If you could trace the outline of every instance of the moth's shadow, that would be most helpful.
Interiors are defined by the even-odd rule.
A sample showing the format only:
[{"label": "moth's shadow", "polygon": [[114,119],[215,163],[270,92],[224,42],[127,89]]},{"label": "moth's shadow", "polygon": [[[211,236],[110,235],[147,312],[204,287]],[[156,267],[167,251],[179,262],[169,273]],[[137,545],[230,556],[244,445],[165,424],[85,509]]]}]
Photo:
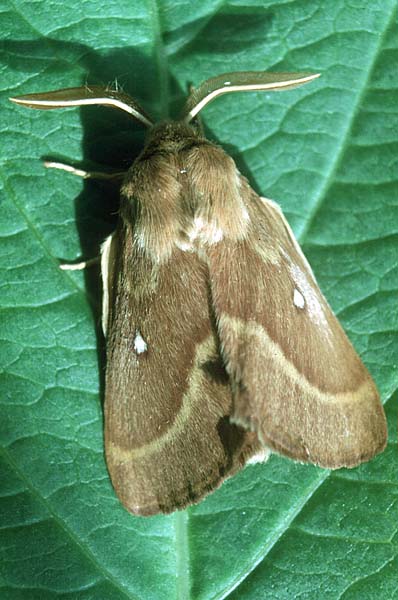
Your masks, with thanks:
[{"label": "moth's shadow", "polygon": [[[107,172],[112,170],[127,171],[142,148],[145,132],[144,127],[126,114],[107,107],[90,107],[80,109],[83,134],[82,139],[84,168]],[[118,216],[120,191],[120,185],[99,180],[86,180],[82,193],[75,199],[75,212],[83,259],[98,256],[102,242],[115,228]],[[147,59],[133,48],[111,50],[106,57],[99,57],[91,51],[92,60],[86,66],[87,79],[81,83],[95,83],[101,85],[115,85],[115,64],[119,73],[124,73],[122,84],[125,91],[135,98],[151,113],[151,107],[146,105],[147,96],[145,92],[149,83],[151,68]],[[100,399],[104,401],[106,355],[104,338],[101,325],[102,311],[101,301],[102,295],[102,283],[99,265],[85,270],[85,283],[95,318],[100,380]]]},{"label": "moth's shadow", "polygon": [[[9,58],[10,68],[14,70],[51,73],[51,79],[56,79],[70,64],[80,66],[84,75],[80,85],[121,86],[124,91],[136,99],[150,115],[156,118],[161,108],[156,104],[158,79],[154,63],[133,47],[116,48],[101,55],[83,44],[69,43],[48,38],[40,42],[7,40],[3,44],[3,50]],[[78,109],[81,115],[83,160],[77,164],[66,148],[63,156],[46,156],[40,158],[58,161],[97,171],[126,171],[142,149],[145,133],[144,127],[122,112],[109,108],[92,106]],[[116,224],[119,205],[119,188],[114,184],[96,180],[85,180],[83,190],[75,200],[75,217],[80,240],[82,259],[89,259],[99,255],[101,244],[113,230]],[[101,326],[101,305],[102,289],[99,265],[85,269],[85,285],[95,319],[100,379],[101,403],[104,398],[105,346]],[[171,113],[177,116],[189,90],[182,89],[172,77],[170,83]],[[238,165],[243,174],[249,175],[246,165],[241,160]],[[237,157],[238,153],[236,148],[229,149],[224,145],[225,149]],[[210,132],[204,126],[210,140],[217,142]],[[65,172],[65,178],[73,177]],[[195,80],[193,84],[198,85],[200,81]],[[27,64],[25,56],[30,56]],[[75,79],[72,85],[77,85]]]},{"label": "moth's shadow", "polygon": [[[138,100],[149,114],[157,113],[156,96],[153,92],[156,88],[157,76],[153,62],[132,47],[116,48],[100,55],[83,44],[69,43],[48,38],[39,42],[6,40],[2,45],[3,53],[7,54],[10,70],[37,73],[45,72],[48,79],[55,80],[72,65],[81,67],[83,75],[80,85],[117,86]],[[142,148],[145,132],[144,127],[126,114],[111,108],[92,106],[78,109],[81,115],[83,160],[77,163],[66,147],[63,156],[41,156],[42,160],[53,160],[95,171],[126,171]],[[83,191],[74,199],[76,226],[80,237],[81,258],[85,260],[98,256],[101,244],[113,230],[116,224],[119,204],[119,190],[117,185],[99,180],[84,180]],[[101,305],[102,289],[99,265],[84,270],[86,289],[95,318],[100,380],[101,402],[104,398],[105,346],[101,326]],[[48,91],[48,85],[43,84],[41,91]],[[79,85],[75,78],[70,87]],[[74,175],[64,173],[66,180]],[[59,257],[67,262],[70,257]]]}]

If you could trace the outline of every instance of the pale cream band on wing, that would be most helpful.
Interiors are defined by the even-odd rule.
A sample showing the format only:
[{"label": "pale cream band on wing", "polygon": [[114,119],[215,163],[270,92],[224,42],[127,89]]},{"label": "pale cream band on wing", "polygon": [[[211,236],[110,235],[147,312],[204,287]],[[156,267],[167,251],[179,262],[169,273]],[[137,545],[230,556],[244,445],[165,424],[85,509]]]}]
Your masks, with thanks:
[{"label": "pale cream band on wing", "polygon": [[[108,444],[108,452],[112,453],[112,458],[124,463],[148,456],[154,453],[161,452],[176,436],[180,435],[191,418],[195,403],[201,402],[200,390],[204,376],[200,366],[214,351],[214,336],[209,336],[198,348],[195,359],[195,364],[191,372],[189,388],[183,397],[182,406],[175,419],[173,424],[164,435],[139,448],[125,449],[113,443]],[[368,380],[353,391],[330,394],[321,391],[307,380],[284,355],[279,346],[273,342],[261,325],[222,315],[220,319],[220,328],[228,327],[237,333],[244,330],[245,336],[250,335],[257,338],[259,343],[257,348],[267,348],[267,353],[292,382],[299,385],[307,395],[322,403],[337,404],[358,402],[367,397],[366,390],[369,386]]]},{"label": "pale cream band on wing", "polygon": [[324,403],[335,404],[359,402],[368,396],[364,393],[369,386],[369,382],[366,379],[359,387],[352,391],[335,393],[327,393],[323,392],[307,380],[305,376],[298,371],[292,362],[287,359],[279,345],[271,339],[264,328],[258,323],[244,321],[238,318],[231,317],[223,313],[219,320],[219,326],[220,330],[232,330],[234,334],[242,339],[249,336],[256,337],[258,341],[255,346],[259,354],[262,354],[265,348],[268,358],[279,365],[279,370],[284,373],[294,384],[299,385],[305,394],[312,397],[317,401]]},{"label": "pale cream band on wing", "polygon": [[108,444],[107,450],[112,456],[112,458],[124,463],[128,461],[134,461],[143,457],[147,457],[152,454],[160,452],[183,432],[184,428],[190,428],[189,424],[196,405],[200,405],[204,402],[200,392],[202,384],[206,377],[200,365],[206,362],[210,357],[214,357],[215,349],[215,343],[214,336],[211,334],[208,338],[198,345],[194,362],[189,379],[190,384],[182,399],[181,408],[177,414],[173,423],[167,431],[160,437],[138,448],[126,449],[112,442]]}]

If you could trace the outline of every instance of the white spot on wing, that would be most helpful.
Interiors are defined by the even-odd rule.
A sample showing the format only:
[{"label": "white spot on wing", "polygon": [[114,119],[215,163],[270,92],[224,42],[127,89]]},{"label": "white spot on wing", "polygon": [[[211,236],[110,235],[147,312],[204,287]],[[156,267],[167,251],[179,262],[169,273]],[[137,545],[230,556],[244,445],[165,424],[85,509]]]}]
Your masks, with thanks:
[{"label": "white spot on wing", "polygon": [[294,290],[293,299],[294,305],[298,308],[303,309],[305,306],[305,299],[302,293],[296,288]]},{"label": "white spot on wing", "polygon": [[320,302],[317,294],[310,282],[305,272],[297,265],[291,262],[290,271],[295,284],[300,291],[299,293],[302,295],[307,307],[307,311],[310,317],[316,324],[324,329],[324,331],[329,332],[329,325],[325,315],[323,307]]},{"label": "white spot on wing", "polygon": [[136,334],[134,341],[134,349],[137,355],[144,354],[147,350],[147,344],[140,333],[137,329]]}]

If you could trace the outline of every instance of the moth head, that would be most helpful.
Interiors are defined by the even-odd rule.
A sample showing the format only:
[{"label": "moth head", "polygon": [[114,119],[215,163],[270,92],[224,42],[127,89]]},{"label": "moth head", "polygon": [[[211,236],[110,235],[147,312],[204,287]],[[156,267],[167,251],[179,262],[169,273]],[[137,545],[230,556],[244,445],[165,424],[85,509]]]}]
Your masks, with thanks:
[{"label": "moth head", "polygon": [[156,124],[148,130],[145,145],[145,153],[147,157],[152,151],[159,153],[163,150],[169,152],[174,152],[178,153],[188,147],[192,146],[202,135],[200,128],[192,123],[187,123],[183,121],[164,121]]}]

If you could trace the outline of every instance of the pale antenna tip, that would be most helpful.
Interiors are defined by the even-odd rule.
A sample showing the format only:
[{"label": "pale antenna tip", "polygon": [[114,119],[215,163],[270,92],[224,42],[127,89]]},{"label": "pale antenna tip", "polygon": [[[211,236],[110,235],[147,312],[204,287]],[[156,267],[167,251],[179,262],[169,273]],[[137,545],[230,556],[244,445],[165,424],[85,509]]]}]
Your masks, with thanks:
[{"label": "pale antenna tip", "polygon": [[23,96],[18,96],[16,97],[10,97],[9,100],[14,103],[19,104],[24,104],[28,103],[28,100]]}]

